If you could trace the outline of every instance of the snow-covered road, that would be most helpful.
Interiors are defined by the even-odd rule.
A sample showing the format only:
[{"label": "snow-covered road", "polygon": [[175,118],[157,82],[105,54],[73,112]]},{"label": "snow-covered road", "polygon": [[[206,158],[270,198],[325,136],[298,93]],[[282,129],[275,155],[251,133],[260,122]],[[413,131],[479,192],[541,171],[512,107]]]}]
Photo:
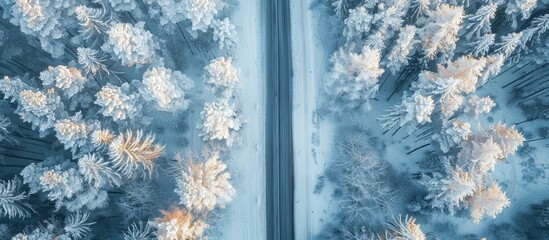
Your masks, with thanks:
[{"label": "snow-covered road", "polygon": [[290,0],[280,0],[266,3],[267,42],[266,48],[267,58],[267,117],[266,125],[268,130],[265,136],[267,140],[266,150],[267,172],[267,238],[272,240],[285,239],[291,240],[294,236],[294,226],[293,215],[294,211],[293,202],[294,197],[293,188],[294,184],[293,159],[292,108],[292,61],[290,31]]}]

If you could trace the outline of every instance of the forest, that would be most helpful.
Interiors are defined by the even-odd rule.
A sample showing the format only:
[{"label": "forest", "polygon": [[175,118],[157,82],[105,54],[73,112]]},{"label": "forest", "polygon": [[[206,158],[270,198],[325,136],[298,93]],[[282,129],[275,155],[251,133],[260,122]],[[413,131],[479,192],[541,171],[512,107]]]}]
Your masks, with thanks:
[{"label": "forest", "polygon": [[0,239],[37,240],[122,239],[126,240],[259,239],[439,240],[488,239],[502,240],[549,239],[549,162],[549,0],[283,0],[271,1],[245,0],[0,0]]}]

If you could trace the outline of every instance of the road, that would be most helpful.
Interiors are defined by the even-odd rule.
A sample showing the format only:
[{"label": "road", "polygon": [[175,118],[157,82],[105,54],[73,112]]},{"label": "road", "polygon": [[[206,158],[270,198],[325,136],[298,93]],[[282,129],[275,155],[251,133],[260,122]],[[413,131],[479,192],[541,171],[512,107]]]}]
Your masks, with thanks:
[{"label": "road", "polygon": [[294,183],[293,160],[292,115],[292,73],[290,23],[290,0],[277,0],[273,1],[265,1],[264,7],[267,27],[266,42],[267,107],[266,128],[266,188],[267,240],[277,240],[281,239],[288,240],[294,239]]}]

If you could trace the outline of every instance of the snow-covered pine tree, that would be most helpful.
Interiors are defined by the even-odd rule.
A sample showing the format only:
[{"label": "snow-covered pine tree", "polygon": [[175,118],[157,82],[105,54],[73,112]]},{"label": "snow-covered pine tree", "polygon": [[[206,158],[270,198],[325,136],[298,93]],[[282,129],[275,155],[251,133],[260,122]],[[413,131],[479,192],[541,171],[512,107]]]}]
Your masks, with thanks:
[{"label": "snow-covered pine tree", "polygon": [[70,98],[83,89],[87,79],[83,76],[81,70],[77,68],[64,66],[65,65],[60,65],[55,67],[48,67],[48,69],[40,73],[40,79],[42,80],[42,84],[46,87],[54,87],[58,89],[68,98]]},{"label": "snow-covered pine tree", "polygon": [[348,41],[355,38],[361,38],[365,34],[369,32],[371,28],[371,23],[373,19],[373,15],[371,15],[366,7],[362,6],[358,6],[357,8],[349,10],[349,16],[345,20],[345,27],[343,33],[346,37]]},{"label": "snow-covered pine tree", "polygon": [[442,4],[438,6],[436,10],[429,12],[426,24],[419,32],[419,36],[422,42],[423,50],[424,53],[427,58],[432,59],[438,54],[441,53],[449,57],[453,55],[452,53],[456,46],[457,36],[464,14],[463,6],[453,6],[446,4]]},{"label": "snow-covered pine tree", "polygon": [[64,53],[65,45],[61,39],[66,36],[69,28],[74,24],[76,20],[74,16],[75,8],[77,4],[75,0],[59,0],[55,1],[45,0],[20,0],[14,1],[11,0],[7,1],[0,1],[0,6],[4,11],[4,18],[9,18],[11,23],[15,25],[20,26],[21,32],[31,36],[35,36],[39,39],[41,47],[55,58],[61,57]]},{"label": "snow-covered pine tree", "polygon": [[225,204],[230,202],[235,194],[235,190],[229,181],[231,177],[230,173],[226,171],[227,166],[221,159],[220,152],[216,150],[208,150],[203,153],[203,162],[199,162],[192,160],[187,161],[188,166],[180,174],[176,179],[177,185],[175,191],[180,197],[180,203],[192,210],[197,212],[210,211],[217,207],[225,208]]},{"label": "snow-covered pine tree", "polygon": [[96,95],[96,99],[95,104],[99,105],[101,108],[99,112],[105,116],[109,116],[113,118],[113,120],[117,121],[121,120],[132,119],[139,113],[142,106],[139,100],[139,95],[134,93],[129,93],[128,89],[129,87],[127,83],[123,84],[122,87],[114,86],[109,83],[101,88],[101,89]]},{"label": "snow-covered pine tree", "polygon": [[452,215],[454,214],[463,207],[466,199],[471,196],[477,188],[475,180],[471,174],[471,173],[465,171],[459,167],[457,167],[447,176],[440,173],[436,172],[431,176],[425,175],[422,176],[419,182],[427,188],[428,193],[425,199],[429,201],[429,205],[433,208],[441,212],[447,211]]},{"label": "snow-covered pine tree", "polygon": [[63,144],[65,149],[70,149],[74,157],[77,151],[84,152],[88,152],[92,150],[92,146],[90,146],[90,133],[97,127],[98,123],[94,122],[87,123],[83,120],[80,111],[74,115],[68,118],[57,120],[55,123],[54,130],[55,130],[57,139]]},{"label": "snow-covered pine tree", "polygon": [[81,212],[77,211],[77,212],[70,215],[65,218],[65,225],[63,228],[64,232],[72,237],[72,239],[81,239],[87,236],[91,231],[91,226],[96,222],[88,222],[89,214],[88,212]]},{"label": "snow-covered pine tree", "polygon": [[478,189],[473,193],[472,197],[468,200],[470,208],[470,215],[474,222],[478,224],[485,214],[493,218],[494,218],[506,208],[510,205],[510,201],[506,195],[495,182],[491,182],[490,186]]},{"label": "snow-covered pine tree", "polygon": [[143,86],[140,88],[140,92],[144,99],[155,103],[153,104],[161,111],[174,112],[187,110],[190,102],[187,95],[194,85],[193,81],[190,78],[178,71],[174,71],[163,67],[151,67],[144,73],[142,83]]},{"label": "snow-covered pine tree", "polygon": [[29,193],[32,194],[40,192],[45,194],[47,199],[54,202],[57,210],[63,207],[72,212],[78,211],[84,209],[91,210],[102,207],[106,204],[107,194],[105,190],[95,188],[85,182],[81,174],[76,168],[76,164],[66,160],[62,157],[50,157],[38,164],[34,163],[29,165],[22,170],[21,175],[23,178],[23,182],[29,185],[30,189]]},{"label": "snow-covered pine tree", "polygon": [[461,163],[469,169],[477,177],[485,176],[486,174],[494,169],[497,161],[503,159],[504,157],[503,153],[499,145],[491,138],[482,138],[472,137],[469,141],[463,142],[462,147],[460,151],[457,156]]},{"label": "snow-covered pine tree", "polygon": [[5,181],[0,180],[0,217],[8,217],[9,219],[16,218],[27,218],[31,216],[31,212],[35,211],[31,207],[31,205],[27,202],[29,196],[27,192],[26,192],[21,189],[22,183],[19,178],[15,177],[14,179]]},{"label": "snow-covered pine tree", "polygon": [[191,213],[185,210],[177,208],[173,208],[172,210],[168,211],[161,211],[163,217],[155,219],[154,225],[157,230],[156,234],[158,240],[192,239],[200,239],[208,227],[208,226],[203,220],[195,218]]},{"label": "snow-covered pine tree", "polygon": [[98,73],[104,72],[109,75],[112,72],[108,68],[104,62],[106,61],[103,56],[101,56],[99,51],[90,48],[86,48],[78,47],[77,50],[78,63],[82,66],[86,73],[87,74],[91,73],[94,75]]},{"label": "snow-covered pine tree", "polygon": [[222,19],[224,20],[220,20],[214,19],[212,22],[213,33],[214,35],[213,40],[217,42],[220,50],[227,49],[231,49],[236,47],[238,41],[236,29],[235,25],[227,18]]},{"label": "snow-covered pine tree", "polygon": [[404,66],[408,64],[409,55],[414,51],[414,45],[419,41],[415,39],[416,31],[416,27],[412,25],[407,25],[401,29],[395,44],[391,51],[387,54],[386,67],[390,69],[391,73],[394,74],[398,71]]},{"label": "snow-covered pine tree", "polygon": [[459,145],[468,139],[472,133],[471,126],[468,122],[464,122],[459,120],[453,120],[448,122],[445,122],[440,134],[434,134],[433,139],[439,143],[440,150],[445,153],[449,152],[453,148]]},{"label": "snow-covered pine tree", "polygon": [[497,54],[493,55],[490,55],[485,58],[486,60],[486,67],[482,70],[482,74],[477,84],[480,86],[484,85],[491,77],[495,76],[500,72],[502,68],[506,58],[501,54]]},{"label": "snow-covered pine tree", "polygon": [[215,0],[186,0],[180,3],[183,5],[183,13],[186,19],[190,20],[192,24],[191,31],[199,31],[206,32],[213,22],[214,18],[221,12],[226,5],[225,1]]},{"label": "snow-covered pine tree", "polygon": [[115,137],[113,133],[108,129],[96,129],[91,135],[91,141],[93,144],[96,150],[102,151],[113,141]]},{"label": "snow-covered pine tree", "polygon": [[61,117],[65,117],[66,113],[63,109],[64,108],[59,97],[53,89],[50,89],[46,92],[39,91],[28,89],[26,89],[19,92],[17,99],[19,103],[15,112],[15,113],[20,115],[21,119],[25,122],[29,122],[36,130],[37,128],[42,135],[49,129],[55,126],[55,122]]},{"label": "snow-covered pine tree", "polygon": [[132,223],[127,229],[124,233],[124,240],[152,240],[156,239],[155,236],[154,232],[152,228],[153,228],[149,222],[144,222],[140,221],[137,223]]},{"label": "snow-covered pine tree", "polygon": [[244,121],[235,108],[227,99],[221,99],[214,102],[206,103],[203,110],[200,114],[201,120],[196,127],[202,131],[201,135],[205,141],[223,141],[228,147],[232,146],[236,138],[236,135],[244,123]]},{"label": "snow-covered pine tree", "polygon": [[480,36],[491,32],[491,22],[495,17],[496,12],[498,5],[494,3],[490,3],[492,4],[485,5],[481,7],[473,14],[467,17],[469,22],[465,27],[469,32],[465,35],[467,40],[471,39],[472,37],[479,38]]},{"label": "snow-covered pine tree", "polygon": [[415,218],[407,216],[403,219],[400,214],[397,218],[393,218],[393,221],[388,224],[387,226],[389,230],[387,231],[388,239],[416,240],[425,240],[427,239],[425,235],[421,229],[420,230],[420,225],[415,222],[416,220]]},{"label": "snow-covered pine tree", "polygon": [[519,14],[522,15],[522,20],[529,18],[532,12],[536,6],[537,4],[537,0],[507,0],[509,1],[504,1],[507,3],[505,7],[505,12],[509,17],[512,21],[511,27],[516,28],[517,26],[517,16],[515,16]]},{"label": "snow-covered pine tree", "polygon": [[102,156],[91,153],[92,154],[87,154],[82,157],[78,159],[78,170],[82,175],[85,181],[96,188],[100,188],[104,186],[115,186],[119,187],[122,183],[122,178],[120,174],[112,169],[112,165],[104,160]]},{"label": "snow-covered pine tree", "polygon": [[510,56],[517,48],[517,47],[522,44],[526,44],[521,42],[522,38],[522,32],[519,32],[515,33],[510,33],[500,38],[500,42],[495,44],[496,49],[493,51],[496,53],[501,54],[506,58]]},{"label": "snow-covered pine tree", "polygon": [[220,94],[225,97],[230,97],[240,82],[237,68],[233,65],[233,61],[231,57],[220,57],[210,61],[210,62],[204,69],[206,72],[205,76],[204,76],[208,89],[215,93]]},{"label": "snow-covered pine tree", "polygon": [[328,93],[347,105],[346,107],[355,108],[367,103],[369,99],[374,97],[378,90],[379,86],[378,82],[380,76],[385,72],[380,66],[381,56],[379,50],[370,48],[366,46],[359,53],[355,53],[346,48],[342,47],[332,55],[330,60],[332,64],[331,70],[325,82],[325,88]]},{"label": "snow-covered pine tree", "polygon": [[4,76],[4,77],[0,79],[0,92],[2,92],[4,96],[4,99],[10,99],[11,97],[11,102],[15,102],[19,101],[19,96],[21,91],[26,89],[30,89],[30,87],[25,83],[23,81],[20,77],[13,77],[11,78],[7,76]]},{"label": "snow-covered pine tree", "polygon": [[490,112],[495,105],[495,102],[489,96],[483,97],[479,97],[476,95],[472,95],[468,98],[466,106],[464,107],[464,112],[469,113],[474,117],[476,117],[483,113],[487,113]]},{"label": "snow-covered pine tree", "polygon": [[472,55],[479,57],[482,56],[486,55],[489,51],[491,46],[494,44],[495,40],[495,34],[488,33],[483,35],[478,38],[478,40],[470,43],[468,45],[472,47]]},{"label": "snow-covered pine tree", "polygon": [[75,10],[76,17],[81,27],[80,31],[85,39],[89,39],[96,34],[101,34],[105,33],[108,29],[108,24],[109,26],[111,20],[108,16],[104,8],[90,8],[83,5],[78,5]]},{"label": "snow-covered pine tree", "polygon": [[525,140],[524,136],[517,130],[514,125],[508,128],[503,124],[500,123],[495,126],[489,126],[486,132],[500,147],[502,151],[502,154],[506,156],[510,154],[514,154],[523,143]]},{"label": "snow-covered pine tree", "polygon": [[134,25],[127,23],[113,23],[107,32],[108,36],[106,43],[102,47],[103,51],[112,53],[121,61],[122,65],[133,66],[137,64],[144,64],[151,63],[157,54],[155,52],[159,47],[153,38],[153,35],[148,31],[144,29],[144,22],[139,22]]},{"label": "snow-covered pine tree", "polygon": [[154,168],[154,161],[161,156],[164,150],[164,146],[159,144],[154,143],[155,139],[155,135],[150,133],[144,136],[142,131],[138,130],[137,132],[128,131],[119,135],[109,144],[108,153],[109,157],[113,164],[114,168],[125,176],[129,178],[137,177],[138,175],[151,176]]}]

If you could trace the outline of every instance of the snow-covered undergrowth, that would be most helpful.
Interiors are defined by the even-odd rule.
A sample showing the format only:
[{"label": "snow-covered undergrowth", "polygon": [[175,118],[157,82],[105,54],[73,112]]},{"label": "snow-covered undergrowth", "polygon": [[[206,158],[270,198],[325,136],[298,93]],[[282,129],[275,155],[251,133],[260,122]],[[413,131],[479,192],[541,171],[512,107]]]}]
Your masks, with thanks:
[{"label": "snow-covered undergrowth", "polygon": [[229,206],[237,193],[232,184],[229,159],[230,152],[240,144],[239,130],[245,126],[245,118],[240,110],[240,70],[233,60],[238,41],[235,25],[230,20],[236,3],[218,0],[163,0],[159,1],[113,0],[86,1],[82,0],[1,0],[0,48],[2,52],[0,63],[0,95],[3,99],[0,124],[1,153],[0,158],[1,177],[7,179],[0,181],[0,217],[12,220],[0,224],[0,239],[201,239],[215,233],[215,223],[226,214],[221,209]]},{"label": "snow-covered undergrowth", "polygon": [[[330,183],[316,184],[321,187],[327,185],[333,192],[314,190],[330,200],[335,213],[324,217],[325,227],[320,236],[332,239],[369,239],[375,236],[381,239],[399,238],[384,235],[392,229],[391,219],[399,215],[412,215],[426,235],[408,236],[401,239],[450,239],[493,237],[497,239],[535,239],[548,230],[546,226],[533,223],[529,225],[518,219],[520,212],[531,213],[527,205],[549,198],[546,187],[542,184],[545,174],[543,154],[547,153],[545,144],[539,142],[547,138],[543,127],[547,94],[546,85],[549,18],[549,1],[445,1],[398,0],[376,1],[335,0],[310,6],[322,17],[331,17],[331,25],[317,25],[323,47],[331,49],[331,57],[324,59],[327,67],[322,79],[319,113],[322,121],[315,121],[317,128],[326,122],[334,125],[336,135],[331,139],[332,132],[323,132],[322,128],[312,135],[314,153],[331,152],[325,172]],[[518,238],[499,238],[501,231],[513,232]],[[516,165],[524,166],[521,175],[523,179],[517,179]],[[326,8],[331,8],[329,15],[324,13]],[[520,228],[535,230],[521,232]]]}]

